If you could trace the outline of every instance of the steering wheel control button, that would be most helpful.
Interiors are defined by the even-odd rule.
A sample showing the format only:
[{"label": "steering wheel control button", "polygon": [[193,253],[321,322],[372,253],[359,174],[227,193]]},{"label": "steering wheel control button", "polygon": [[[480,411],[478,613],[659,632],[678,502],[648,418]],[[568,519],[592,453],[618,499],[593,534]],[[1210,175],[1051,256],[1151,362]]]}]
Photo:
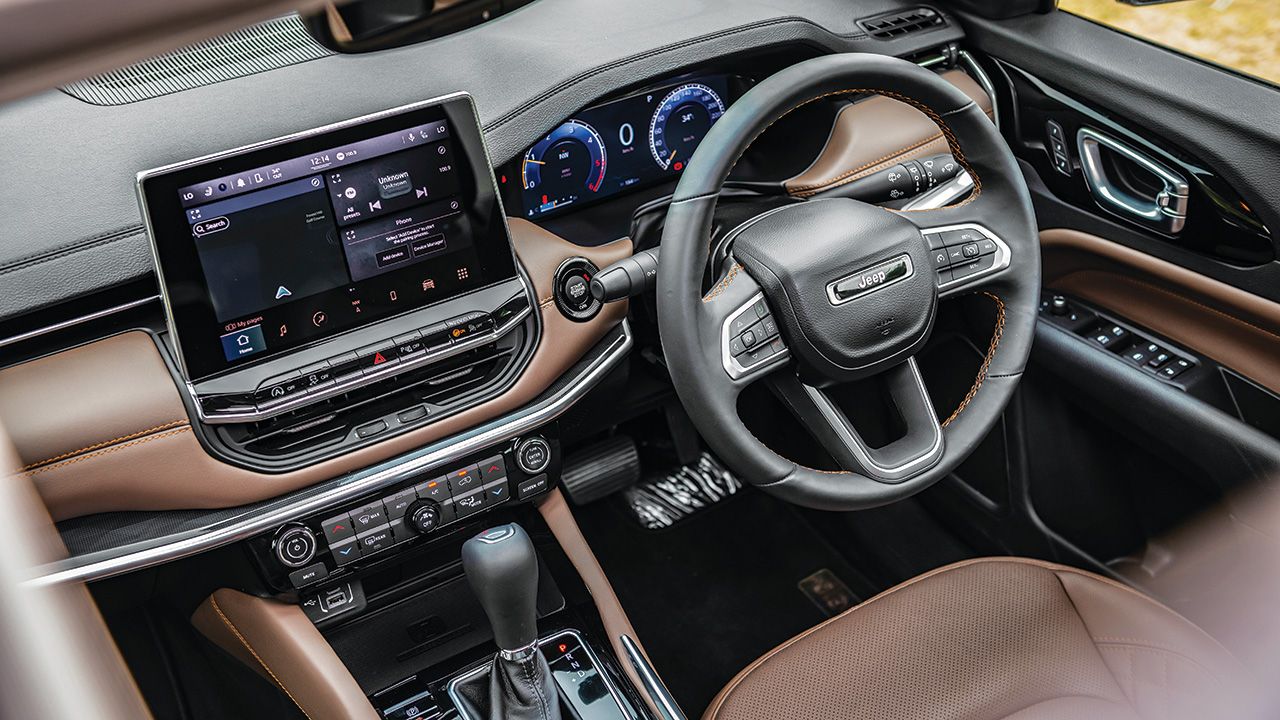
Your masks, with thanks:
[{"label": "steering wheel control button", "polygon": [[354,526],[349,516],[344,514],[340,516],[330,518],[322,521],[321,525],[323,534],[327,543],[331,545],[348,538],[354,537],[355,533]]},{"label": "steering wheel control button", "polygon": [[289,525],[278,531],[273,544],[274,553],[278,561],[287,568],[300,568],[308,564],[314,559],[317,549],[317,542],[313,533],[303,525]]},{"label": "steering wheel control button", "polygon": [[749,349],[755,346],[757,342],[757,338],[752,330],[746,330],[743,334],[741,339],[744,347]]},{"label": "steering wheel control button", "polygon": [[327,578],[329,573],[326,567],[323,563],[315,563],[289,573],[289,579],[291,583],[295,588],[299,588],[319,582]]},{"label": "steering wheel control button", "polygon": [[546,440],[535,435],[522,441],[516,446],[516,461],[522,471],[529,475],[535,475],[546,470],[551,461],[551,447]]},{"label": "steering wheel control button", "polygon": [[778,337],[779,332],[776,320],[770,313],[765,301],[761,298],[750,302],[733,313],[725,323],[726,331],[730,333],[728,337],[724,365],[731,377],[742,377],[759,365],[786,350],[785,346]]},{"label": "steering wheel control button", "polygon": [[930,246],[930,256],[937,275],[939,288],[961,280],[967,280],[1007,267],[1009,260],[1009,250],[988,231],[977,226],[966,225],[952,228],[943,228],[923,233]]},{"label": "steering wheel control button", "polygon": [[953,277],[956,279],[964,278],[979,274],[992,268],[995,263],[995,257],[991,255],[987,255],[952,266]]},{"label": "steering wheel control button", "polygon": [[524,500],[547,490],[549,486],[548,476],[543,473],[522,482],[517,486],[516,493],[517,500]]}]

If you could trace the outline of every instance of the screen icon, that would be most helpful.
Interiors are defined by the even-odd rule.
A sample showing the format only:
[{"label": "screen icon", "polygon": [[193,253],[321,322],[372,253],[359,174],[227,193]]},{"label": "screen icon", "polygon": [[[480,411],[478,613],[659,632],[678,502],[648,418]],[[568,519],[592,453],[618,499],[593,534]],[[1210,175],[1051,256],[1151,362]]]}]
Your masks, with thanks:
[{"label": "screen icon", "polygon": [[290,290],[286,287],[282,285],[278,287],[275,295],[275,299],[279,300],[279,299],[293,295]]},{"label": "screen icon", "polygon": [[312,319],[313,324],[317,327],[323,326],[327,320],[327,315],[322,311],[318,311],[313,314]]},{"label": "screen icon", "polygon": [[261,326],[255,325],[250,327],[220,336],[221,342],[227,361],[234,361],[267,349]]}]

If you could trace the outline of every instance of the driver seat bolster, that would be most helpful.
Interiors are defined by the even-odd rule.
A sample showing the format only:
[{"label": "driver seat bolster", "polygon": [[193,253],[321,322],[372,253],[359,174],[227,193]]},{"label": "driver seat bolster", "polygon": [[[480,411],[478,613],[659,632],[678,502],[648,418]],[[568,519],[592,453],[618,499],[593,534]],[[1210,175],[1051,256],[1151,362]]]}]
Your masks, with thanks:
[{"label": "driver seat bolster", "polygon": [[1232,686],[1244,680],[1244,670],[1222,646],[1182,617],[1148,597],[1106,578],[1064,566],[1021,558],[983,558],[948,565],[902,583],[780,645],[741,672],[715,697],[703,720],[753,720],[953,717],[960,718],[1195,718],[1251,715],[1245,704],[1250,695]]}]

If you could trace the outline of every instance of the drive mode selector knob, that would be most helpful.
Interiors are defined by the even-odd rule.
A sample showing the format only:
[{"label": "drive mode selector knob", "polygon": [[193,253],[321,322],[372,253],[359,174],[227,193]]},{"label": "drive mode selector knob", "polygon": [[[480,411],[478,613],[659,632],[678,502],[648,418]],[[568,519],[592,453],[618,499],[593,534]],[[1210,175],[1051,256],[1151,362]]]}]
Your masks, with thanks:
[{"label": "drive mode selector knob", "polygon": [[516,448],[516,462],[525,473],[532,475],[544,472],[550,463],[551,457],[551,448],[548,442],[542,437],[534,436],[520,442]]},{"label": "drive mode selector knob", "polygon": [[308,564],[315,558],[317,547],[316,537],[306,526],[295,524],[282,527],[276,534],[272,544],[273,551],[278,561],[287,568],[299,568]]},{"label": "drive mode selector knob", "polygon": [[434,530],[440,523],[441,513],[439,505],[433,501],[420,499],[411,504],[406,510],[405,521],[413,530],[421,534],[427,534]]}]

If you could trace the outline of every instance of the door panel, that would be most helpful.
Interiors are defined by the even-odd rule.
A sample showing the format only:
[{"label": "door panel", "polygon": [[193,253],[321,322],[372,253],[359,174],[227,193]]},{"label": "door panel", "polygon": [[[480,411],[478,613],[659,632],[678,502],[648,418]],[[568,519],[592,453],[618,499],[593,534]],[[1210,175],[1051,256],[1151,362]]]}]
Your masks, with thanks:
[{"label": "door panel", "polygon": [[[1082,564],[1147,589],[1169,588],[1168,578],[1185,577],[1203,554],[1164,539],[1167,533],[1213,508],[1241,518],[1246,487],[1276,488],[1280,472],[1280,266],[1271,229],[1280,227],[1280,122],[1280,89],[1212,66],[1059,11],[996,21],[963,14],[971,51],[993,79],[1003,132],[1023,165],[1040,223],[1046,297],[1059,292],[1082,309],[1077,328],[1043,310],[1030,365],[1002,426],[1008,484],[999,488],[955,476],[926,495],[929,508],[971,538],[983,538],[991,552],[1027,553]],[[1079,130],[1095,130],[1187,180],[1187,221],[1180,229],[1127,217],[1091,191],[1082,168]],[[1119,156],[1102,156],[1106,174],[1134,196],[1156,202],[1165,187]],[[1194,381],[1170,379],[1130,355],[1141,350],[1138,341],[1175,350],[1195,363]],[[1250,557],[1248,533],[1240,533],[1215,550],[1214,556]],[[1098,343],[1092,331],[1111,325],[1127,332],[1115,347]]]}]

